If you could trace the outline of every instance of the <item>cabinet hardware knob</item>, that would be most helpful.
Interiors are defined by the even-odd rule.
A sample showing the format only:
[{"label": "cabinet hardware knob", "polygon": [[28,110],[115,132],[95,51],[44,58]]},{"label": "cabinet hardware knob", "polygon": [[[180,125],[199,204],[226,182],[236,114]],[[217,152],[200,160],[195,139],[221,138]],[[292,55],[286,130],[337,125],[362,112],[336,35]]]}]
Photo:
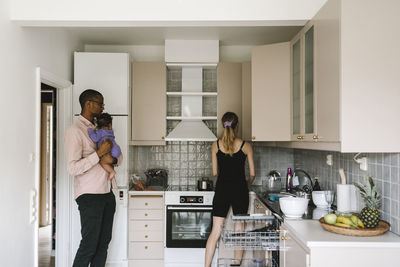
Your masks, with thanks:
[{"label": "cabinet hardware knob", "polygon": [[149,204],[146,202],[145,205],[146,206]]},{"label": "cabinet hardware knob", "polygon": [[281,240],[286,240],[287,239],[284,235],[283,237],[282,235]]},{"label": "cabinet hardware knob", "polygon": [[304,138],[304,136],[297,136],[298,141],[299,140],[303,140]]},{"label": "cabinet hardware knob", "polygon": [[148,227],[147,223],[146,225],[145,223],[145,227]]},{"label": "cabinet hardware knob", "polygon": [[279,229],[277,229],[276,232],[279,233],[282,231]]},{"label": "cabinet hardware knob", "polygon": [[313,138],[315,140],[319,139],[319,136],[318,135],[314,135]]},{"label": "cabinet hardware knob", "polygon": [[252,136],[252,140],[256,140],[256,137],[254,136]]},{"label": "cabinet hardware knob", "polygon": [[145,238],[148,238],[148,235],[145,235]]},{"label": "cabinet hardware knob", "polygon": [[145,212],[145,216],[148,216],[147,212],[146,214]]},{"label": "cabinet hardware knob", "polygon": [[256,204],[255,208],[256,206],[256,209],[258,209],[262,207],[258,204]]},{"label": "cabinet hardware knob", "polygon": [[165,138],[166,137],[162,136],[161,139],[164,140]]},{"label": "cabinet hardware knob", "polygon": [[146,249],[148,249],[148,246],[143,247]]}]

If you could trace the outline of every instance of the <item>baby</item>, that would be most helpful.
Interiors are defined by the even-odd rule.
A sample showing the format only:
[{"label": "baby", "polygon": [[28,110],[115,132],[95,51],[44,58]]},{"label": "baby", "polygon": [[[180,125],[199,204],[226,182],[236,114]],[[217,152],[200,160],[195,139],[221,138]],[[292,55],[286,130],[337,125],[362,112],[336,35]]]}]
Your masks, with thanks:
[{"label": "baby", "polygon": [[[113,158],[117,158],[121,155],[121,150],[119,146],[115,141],[115,137],[112,128],[112,118],[110,114],[106,113],[101,113],[97,118],[97,126],[95,130],[91,129],[88,130],[89,137],[97,144],[98,148],[102,142],[107,139],[111,140],[113,144],[110,153]],[[116,173],[112,164],[101,163],[102,167],[109,173],[109,178],[110,180],[114,178]]]}]

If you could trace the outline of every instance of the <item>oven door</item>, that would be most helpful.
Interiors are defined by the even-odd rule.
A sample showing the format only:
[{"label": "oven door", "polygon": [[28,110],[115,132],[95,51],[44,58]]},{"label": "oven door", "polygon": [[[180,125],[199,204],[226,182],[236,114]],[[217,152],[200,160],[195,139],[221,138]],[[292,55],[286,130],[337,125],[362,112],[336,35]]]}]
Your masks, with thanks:
[{"label": "oven door", "polygon": [[166,207],[166,248],[205,248],[208,237],[210,234],[212,226],[212,206],[174,206],[170,205]]}]

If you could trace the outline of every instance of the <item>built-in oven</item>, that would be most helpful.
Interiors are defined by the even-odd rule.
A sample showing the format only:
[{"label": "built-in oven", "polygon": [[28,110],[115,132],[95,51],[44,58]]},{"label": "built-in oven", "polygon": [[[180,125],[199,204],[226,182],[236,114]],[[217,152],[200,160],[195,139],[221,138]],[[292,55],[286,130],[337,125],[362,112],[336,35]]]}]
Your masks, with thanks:
[{"label": "built-in oven", "polygon": [[205,248],[207,240],[210,234],[212,227],[212,206],[204,205],[166,205],[166,248]]}]

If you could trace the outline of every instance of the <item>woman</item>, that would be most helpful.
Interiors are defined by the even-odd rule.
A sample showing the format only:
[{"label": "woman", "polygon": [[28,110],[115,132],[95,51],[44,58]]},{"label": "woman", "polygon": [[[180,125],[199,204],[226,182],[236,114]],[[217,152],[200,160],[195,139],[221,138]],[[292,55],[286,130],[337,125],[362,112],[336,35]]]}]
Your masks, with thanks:
[{"label": "woman", "polygon": [[[233,214],[247,214],[249,202],[249,194],[248,185],[251,185],[255,176],[252,145],[237,137],[238,125],[238,118],[236,114],[232,112],[226,112],[221,119],[224,129],[223,134],[212,146],[212,167],[213,175],[217,177],[216,187],[213,202],[213,225],[212,230],[206,244],[205,263],[205,267],[210,267],[215,251],[216,245],[220,237],[229,208],[232,206]],[[245,168],[245,162],[247,156],[250,173],[250,177],[246,185]],[[239,266],[244,251],[235,251],[235,259],[237,259],[237,266]],[[235,231],[244,231],[244,224],[240,222],[234,225]]]}]

